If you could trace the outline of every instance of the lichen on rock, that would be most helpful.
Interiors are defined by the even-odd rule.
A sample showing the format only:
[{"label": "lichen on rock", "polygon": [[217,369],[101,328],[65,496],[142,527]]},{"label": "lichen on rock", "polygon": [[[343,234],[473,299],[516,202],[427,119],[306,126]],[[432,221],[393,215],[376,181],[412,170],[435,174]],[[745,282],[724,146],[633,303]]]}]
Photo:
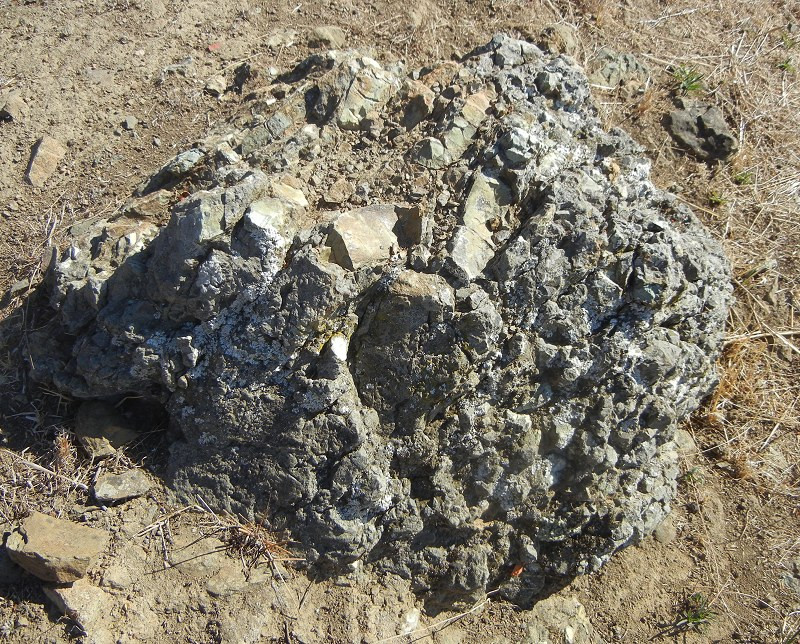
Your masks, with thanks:
[{"label": "lichen on rock", "polygon": [[[165,406],[177,437],[170,447],[169,482],[176,493],[287,528],[317,571],[341,572],[357,562],[413,580],[416,589],[445,604],[471,600],[495,587],[520,604],[529,601],[549,578],[593,571],[615,552],[652,532],[666,516],[677,482],[676,424],[711,390],[730,297],[729,267],[721,249],[685,205],[652,185],[644,153],[622,130],[603,131],[594,111],[585,74],[569,57],[548,55],[531,44],[499,35],[458,63],[405,74],[354,51],[319,53],[275,81],[270,101],[255,93],[247,112],[168,163],[141,187],[117,219],[83,226],[49,278],[55,321],[33,341],[35,376],[80,399],[147,396]],[[337,211],[324,210],[333,184],[349,180]],[[161,227],[153,210],[171,203],[169,222]]]}]

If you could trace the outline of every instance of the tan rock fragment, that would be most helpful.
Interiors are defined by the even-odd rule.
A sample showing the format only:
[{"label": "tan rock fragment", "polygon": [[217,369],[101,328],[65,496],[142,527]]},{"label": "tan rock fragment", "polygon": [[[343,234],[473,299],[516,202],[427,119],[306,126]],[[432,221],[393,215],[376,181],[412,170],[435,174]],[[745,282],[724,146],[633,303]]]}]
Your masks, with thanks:
[{"label": "tan rock fragment", "polygon": [[66,154],[65,148],[55,139],[48,136],[44,136],[34,145],[31,156],[28,169],[26,174],[26,178],[30,184],[36,187],[42,187],[48,179],[55,171],[59,163]]},{"label": "tan rock fragment", "polygon": [[104,531],[34,512],[7,538],[6,547],[10,558],[20,566],[37,577],[45,581],[60,583],[68,583],[80,579],[94,563],[109,541],[109,535]]}]

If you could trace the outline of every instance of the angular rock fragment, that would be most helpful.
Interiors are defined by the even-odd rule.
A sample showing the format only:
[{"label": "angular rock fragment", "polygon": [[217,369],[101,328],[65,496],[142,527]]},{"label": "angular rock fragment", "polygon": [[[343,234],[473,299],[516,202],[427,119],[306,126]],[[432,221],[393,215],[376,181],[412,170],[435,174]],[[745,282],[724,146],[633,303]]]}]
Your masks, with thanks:
[{"label": "angular rock fragment", "polygon": [[109,538],[106,532],[35,512],[22,522],[17,530],[11,533],[5,543],[10,559],[43,581],[62,583],[72,582],[83,577],[106,546]]},{"label": "angular rock fragment", "polygon": [[344,46],[346,39],[344,31],[339,27],[327,25],[315,27],[312,31],[309,38],[309,46],[314,47],[326,47],[332,49],[338,49]]},{"label": "angular rock fragment", "polygon": [[734,155],[738,150],[738,140],[728,126],[721,110],[717,107],[700,101],[679,99],[678,104],[679,109],[669,113],[666,122],[668,131],[679,144],[700,159],[708,161],[715,160],[724,160]]},{"label": "angular rock fragment", "polygon": [[[198,495],[217,508],[286,525],[310,566],[336,574],[356,562],[412,580],[416,590],[441,604],[471,602],[498,585],[506,597],[525,604],[551,579],[594,571],[615,552],[653,532],[668,513],[678,474],[675,426],[712,389],[730,297],[729,266],[719,245],[680,201],[653,186],[642,150],[622,130],[604,131],[595,115],[585,74],[568,57],[547,55],[534,45],[499,36],[465,57],[409,76],[353,51],[317,53],[274,81],[271,101],[254,98],[234,121],[215,130],[144,183],[140,196],[181,184],[192,188],[162,227],[133,215],[93,224],[79,234],[47,280],[56,319],[32,339],[34,376],[75,397],[120,400],[134,392],[164,406],[171,423],[168,483],[189,500]],[[353,177],[360,208],[332,213],[324,193],[335,180]]]},{"label": "angular rock fragment", "polygon": [[27,108],[26,104],[19,93],[13,92],[4,96],[0,96],[0,123],[9,121],[20,122],[24,117]]},{"label": "angular rock fragment", "polygon": [[44,587],[44,593],[61,613],[76,622],[88,633],[89,641],[99,644],[111,644],[117,641],[108,628],[108,619],[114,604],[113,599],[108,593],[85,580],[80,580],[68,586]]},{"label": "angular rock fragment", "polygon": [[578,50],[578,41],[576,30],[568,25],[561,23],[545,26],[540,33],[538,40],[539,46],[553,54],[566,54],[571,56],[575,56]]},{"label": "angular rock fragment", "polygon": [[27,181],[34,187],[42,187],[53,173],[56,171],[58,165],[65,155],[66,151],[60,142],[49,136],[43,136],[33,147],[30,160],[26,176]]},{"label": "angular rock fragment", "polygon": [[98,502],[106,504],[124,501],[144,495],[151,489],[152,485],[145,473],[138,469],[132,469],[120,474],[108,474],[98,477],[94,487],[94,495]]}]

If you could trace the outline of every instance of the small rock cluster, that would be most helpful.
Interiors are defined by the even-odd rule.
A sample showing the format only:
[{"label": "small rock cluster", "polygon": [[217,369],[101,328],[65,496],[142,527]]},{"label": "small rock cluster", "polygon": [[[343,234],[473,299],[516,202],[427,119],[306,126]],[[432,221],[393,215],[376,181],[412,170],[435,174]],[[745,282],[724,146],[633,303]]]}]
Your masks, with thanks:
[{"label": "small rock cluster", "polygon": [[[358,51],[329,51],[316,54],[264,87],[249,88],[248,110],[163,166],[113,219],[83,223],[48,279],[55,320],[34,339],[34,376],[77,398],[117,401],[131,394],[165,406],[174,438],[170,450],[169,483],[177,493],[288,530],[315,571],[338,573],[365,565],[412,580],[416,589],[445,604],[473,600],[492,588],[525,603],[550,579],[594,570],[618,550],[650,534],[668,513],[677,475],[675,427],[715,385],[714,368],[730,299],[729,266],[717,244],[684,204],[652,185],[641,149],[622,130],[604,131],[596,117],[585,73],[567,56],[546,53],[532,44],[499,36],[458,62],[406,73],[399,65],[385,66]],[[320,44],[337,42],[339,34],[318,34]]]}]

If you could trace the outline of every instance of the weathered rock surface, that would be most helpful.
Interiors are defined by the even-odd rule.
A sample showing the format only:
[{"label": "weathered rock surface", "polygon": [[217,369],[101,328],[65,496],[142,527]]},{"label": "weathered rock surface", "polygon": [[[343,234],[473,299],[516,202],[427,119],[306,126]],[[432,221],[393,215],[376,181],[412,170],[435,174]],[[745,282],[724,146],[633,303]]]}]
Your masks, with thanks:
[{"label": "weathered rock surface", "polygon": [[26,175],[28,182],[35,187],[42,187],[57,168],[58,165],[65,155],[66,151],[60,142],[49,136],[44,136],[33,146],[30,160]]},{"label": "weathered rock surface", "polygon": [[[59,315],[33,340],[35,376],[76,397],[121,400],[132,393],[166,407],[174,435],[168,477],[176,492],[243,515],[266,515],[276,527],[287,527],[317,571],[341,572],[357,561],[402,576],[443,603],[473,600],[497,584],[513,600],[526,603],[549,578],[593,571],[617,550],[649,535],[668,513],[678,471],[674,428],[715,384],[714,368],[730,298],[729,268],[720,248],[685,205],[652,185],[641,149],[620,129],[605,133],[595,115],[586,78],[570,58],[546,55],[534,45],[499,36],[462,61],[403,76],[354,51],[320,53],[274,81],[278,101],[251,100],[236,126],[221,127],[145,181],[128,207],[158,191],[173,191],[175,204],[167,225],[125,215],[87,225],[50,275],[50,298]],[[325,195],[344,177],[355,187],[347,205],[333,212]]]},{"label": "weathered rock surface", "polygon": [[594,62],[595,70],[591,75],[590,80],[595,83],[609,89],[620,88],[629,94],[644,87],[649,77],[649,70],[631,53],[618,53],[608,48],[601,48],[597,54]]},{"label": "weathered rock surface", "polygon": [[529,614],[528,633],[524,644],[600,644],[603,640],[596,633],[587,616],[584,606],[574,597],[562,597],[554,595],[536,604]]},{"label": "weathered rock surface", "polygon": [[99,476],[94,486],[94,495],[99,503],[115,503],[138,497],[147,493],[152,485],[146,474],[141,469],[132,469],[119,474],[108,474]]},{"label": "weathered rock surface", "polygon": [[11,560],[40,579],[50,582],[67,583],[77,580],[84,576],[106,546],[109,538],[106,532],[35,512],[24,520],[17,529],[7,537],[6,548]]},{"label": "weathered rock surface", "polygon": [[727,124],[721,110],[716,106],[696,100],[679,99],[678,104],[679,109],[670,112],[667,118],[667,130],[680,145],[702,160],[724,160],[734,155],[738,150],[738,140]]},{"label": "weathered rock surface", "polygon": [[68,586],[43,586],[44,593],[61,613],[78,623],[87,634],[86,641],[93,644],[112,644],[118,640],[106,626],[113,604],[113,598],[106,592],[84,579]]}]

